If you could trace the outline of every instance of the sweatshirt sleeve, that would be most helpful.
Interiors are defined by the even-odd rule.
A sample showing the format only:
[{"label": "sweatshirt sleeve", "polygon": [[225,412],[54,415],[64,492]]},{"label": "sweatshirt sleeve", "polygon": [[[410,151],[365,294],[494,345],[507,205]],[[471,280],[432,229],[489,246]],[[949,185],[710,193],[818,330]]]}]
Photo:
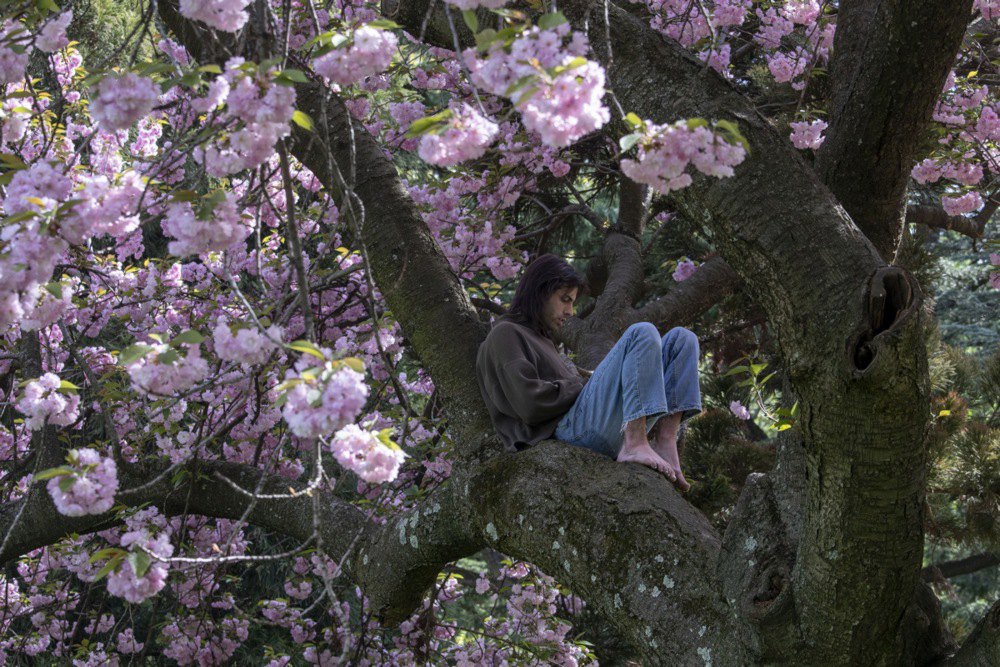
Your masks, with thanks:
[{"label": "sweatshirt sleeve", "polygon": [[504,396],[522,421],[529,425],[540,424],[560,416],[570,409],[584,386],[578,379],[563,379],[552,381],[539,378],[537,370],[528,360],[520,358],[508,361],[498,368],[497,378]]}]

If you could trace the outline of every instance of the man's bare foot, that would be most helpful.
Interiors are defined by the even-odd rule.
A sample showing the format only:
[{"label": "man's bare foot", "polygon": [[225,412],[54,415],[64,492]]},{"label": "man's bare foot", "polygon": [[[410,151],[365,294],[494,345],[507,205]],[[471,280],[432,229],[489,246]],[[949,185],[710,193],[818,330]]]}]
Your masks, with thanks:
[{"label": "man's bare foot", "polygon": [[692,487],[684,476],[681,470],[677,448],[677,436],[680,420],[680,414],[676,413],[662,418],[654,426],[649,439],[652,448],[657,455],[668,464],[673,474],[668,476],[681,492],[686,492]]},{"label": "man's bare foot", "polygon": [[633,462],[648,466],[668,477],[671,481],[675,481],[676,477],[673,468],[656,453],[648,443],[639,443],[629,447],[623,447],[617,458],[617,462]]},{"label": "man's bare foot", "polygon": [[691,485],[685,478],[679,466],[677,467],[670,467],[674,473],[674,477],[671,479],[682,493],[686,492],[691,489]]}]

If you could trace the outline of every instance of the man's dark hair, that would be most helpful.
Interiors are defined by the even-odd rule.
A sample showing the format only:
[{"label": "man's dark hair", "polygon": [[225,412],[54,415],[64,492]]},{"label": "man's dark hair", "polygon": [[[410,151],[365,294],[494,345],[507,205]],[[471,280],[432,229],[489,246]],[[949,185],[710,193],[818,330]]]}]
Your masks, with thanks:
[{"label": "man's dark hair", "polygon": [[538,332],[547,335],[542,324],[543,306],[548,297],[560,288],[575,287],[582,293],[586,290],[586,283],[583,277],[565,260],[553,254],[545,254],[538,257],[528,265],[517,286],[509,312],[511,318],[524,324]]}]

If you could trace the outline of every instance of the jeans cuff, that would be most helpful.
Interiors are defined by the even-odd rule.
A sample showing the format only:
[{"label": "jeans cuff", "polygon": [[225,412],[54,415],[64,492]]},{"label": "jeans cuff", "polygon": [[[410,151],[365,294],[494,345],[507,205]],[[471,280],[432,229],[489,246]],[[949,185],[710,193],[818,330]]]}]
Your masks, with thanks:
[{"label": "jeans cuff", "polygon": [[662,408],[644,409],[630,416],[626,416],[623,420],[620,432],[623,435],[627,424],[640,418],[645,417],[647,418],[647,432],[650,430],[651,426],[648,418],[653,417],[653,423],[661,417],[669,413],[665,404]]}]

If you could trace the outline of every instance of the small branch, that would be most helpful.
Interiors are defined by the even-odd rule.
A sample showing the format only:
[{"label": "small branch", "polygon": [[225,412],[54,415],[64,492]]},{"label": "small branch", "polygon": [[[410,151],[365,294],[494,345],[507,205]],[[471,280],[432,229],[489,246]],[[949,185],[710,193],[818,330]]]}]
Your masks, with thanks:
[{"label": "small branch", "polygon": [[923,579],[929,583],[933,583],[942,580],[973,573],[988,568],[1000,565],[1000,554],[986,552],[959,559],[946,561],[925,567],[922,572]]}]

